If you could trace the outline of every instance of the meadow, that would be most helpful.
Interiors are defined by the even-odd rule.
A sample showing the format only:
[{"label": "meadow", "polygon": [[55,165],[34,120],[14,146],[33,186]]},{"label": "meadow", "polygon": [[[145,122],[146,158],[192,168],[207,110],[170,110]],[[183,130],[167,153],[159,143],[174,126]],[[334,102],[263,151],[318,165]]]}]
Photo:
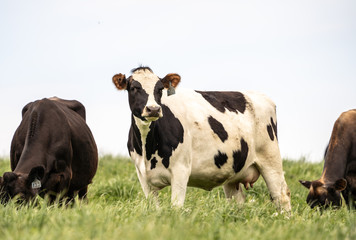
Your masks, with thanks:
[{"label": "meadow", "polygon": [[[292,210],[291,215],[281,214],[277,212],[275,207],[271,202],[265,183],[261,177],[255,184],[253,188],[246,191],[246,203],[240,206],[225,199],[222,188],[217,188],[210,192],[193,188],[188,189],[184,207],[180,209],[172,208],[170,204],[170,187],[164,189],[159,193],[160,203],[160,208],[156,208],[155,204],[151,199],[146,200],[139,184],[133,163],[127,157],[115,157],[108,155],[101,157],[97,174],[89,187],[88,196],[88,202],[76,202],[71,208],[56,204],[48,206],[45,200],[38,198],[36,204],[24,205],[18,205],[11,203],[5,206],[0,206],[0,239],[89,239],[206,239],[294,239],[315,239],[356,239],[356,210],[350,210],[345,206],[338,210],[321,211],[317,209],[310,209],[305,202],[307,191],[297,180],[301,179],[314,180],[320,176],[323,164],[306,162],[302,159],[297,161],[285,160],[283,162],[286,179],[292,195]],[[8,159],[0,159],[0,174],[10,170],[10,164]]]}]

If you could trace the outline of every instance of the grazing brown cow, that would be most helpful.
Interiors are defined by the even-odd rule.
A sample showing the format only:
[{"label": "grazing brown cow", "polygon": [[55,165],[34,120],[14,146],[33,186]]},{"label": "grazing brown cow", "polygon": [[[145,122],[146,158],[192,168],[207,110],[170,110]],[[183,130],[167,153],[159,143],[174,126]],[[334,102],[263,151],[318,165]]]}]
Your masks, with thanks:
[{"label": "grazing brown cow", "polygon": [[321,178],[312,182],[308,181],[300,181],[304,186],[310,190],[307,200],[308,203],[312,208],[316,206],[341,206],[341,192],[347,204],[355,205],[356,195],[356,109],[345,112],[342,113],[335,123],[334,126],[329,144],[325,156],[325,162],[323,172]]},{"label": "grazing brown cow", "polygon": [[80,102],[55,98],[45,99],[47,98],[27,104],[22,111],[22,120],[13,137],[10,156],[12,172],[5,172],[0,179],[0,184],[1,202],[6,203],[11,198],[17,196],[22,200],[28,201],[38,194],[42,197],[47,194],[52,201],[61,193],[71,201],[79,191],[79,198],[85,198],[87,191],[87,187],[91,182],[96,172],[98,160],[97,147],[91,132],[85,121],[85,108]]}]

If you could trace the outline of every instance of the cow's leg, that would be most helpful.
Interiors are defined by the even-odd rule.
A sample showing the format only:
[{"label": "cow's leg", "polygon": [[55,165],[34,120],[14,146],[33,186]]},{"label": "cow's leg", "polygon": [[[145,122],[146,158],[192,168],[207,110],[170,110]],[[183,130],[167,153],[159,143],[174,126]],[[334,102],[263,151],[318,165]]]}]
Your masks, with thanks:
[{"label": "cow's leg", "polygon": [[172,188],[171,199],[172,205],[178,207],[182,207],[184,204],[186,193],[187,186],[189,178],[190,172],[190,171],[187,167],[183,166],[174,166],[176,167],[172,168],[171,187]]},{"label": "cow's leg", "polygon": [[148,198],[150,191],[150,189],[149,185],[148,185],[145,177],[144,174],[142,174],[139,168],[139,167],[136,166],[136,168],[137,176],[138,176],[141,187],[144,193],[146,198]]},{"label": "cow's leg", "polygon": [[272,156],[267,154],[265,155],[258,155],[258,163],[257,165],[261,174],[263,177],[269,190],[271,197],[273,201],[276,205],[279,210],[284,211],[291,212],[290,196],[290,192],[285,181],[281,157],[275,157],[280,155],[278,154]]},{"label": "cow's leg", "polygon": [[87,190],[88,186],[85,186],[85,187],[81,189],[78,193],[78,195],[79,199],[84,200],[88,199],[87,198]]},{"label": "cow's leg", "polygon": [[243,204],[245,201],[245,194],[243,193],[242,186],[240,183],[228,183],[224,185],[223,186],[224,192],[227,199],[231,199],[236,201],[239,204]]},{"label": "cow's leg", "polygon": [[156,189],[152,189],[148,184],[145,175],[145,173],[141,173],[140,169],[137,165],[136,168],[137,176],[138,176],[141,187],[147,199],[151,197],[153,198],[155,203],[157,207],[159,207],[158,192]]},{"label": "cow's leg", "polygon": [[69,189],[66,194],[65,194],[63,198],[60,199],[60,203],[62,204],[63,202],[66,206],[70,206],[70,207],[74,205],[74,198],[75,194],[73,190],[71,189]]}]

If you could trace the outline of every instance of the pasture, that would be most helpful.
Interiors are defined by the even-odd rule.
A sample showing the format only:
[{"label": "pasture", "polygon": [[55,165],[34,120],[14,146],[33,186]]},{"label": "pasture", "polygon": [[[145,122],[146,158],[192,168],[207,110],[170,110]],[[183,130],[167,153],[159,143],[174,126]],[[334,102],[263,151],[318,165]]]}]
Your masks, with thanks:
[{"label": "pasture", "polygon": [[[198,189],[188,188],[185,204],[182,209],[170,208],[170,187],[163,190],[159,193],[160,203],[160,208],[156,209],[154,202],[145,198],[139,184],[133,163],[126,157],[114,157],[107,155],[100,158],[98,172],[88,190],[88,203],[77,203],[72,207],[64,207],[57,204],[48,207],[45,200],[38,198],[36,204],[19,206],[13,203],[0,207],[0,239],[94,239],[215,239],[314,239],[356,239],[356,210],[348,210],[345,205],[339,210],[329,210],[322,212],[316,209],[310,209],[305,202],[307,190],[298,183],[299,179],[315,180],[321,175],[323,163],[309,163],[302,160],[296,161],[284,160],[283,164],[287,183],[292,195],[292,212],[290,216],[277,213],[274,205],[271,201],[265,184],[261,176],[252,189],[246,192],[246,202],[242,207],[225,199],[222,188],[217,188],[210,192]],[[10,164],[8,159],[0,159],[0,174],[10,170]]]}]

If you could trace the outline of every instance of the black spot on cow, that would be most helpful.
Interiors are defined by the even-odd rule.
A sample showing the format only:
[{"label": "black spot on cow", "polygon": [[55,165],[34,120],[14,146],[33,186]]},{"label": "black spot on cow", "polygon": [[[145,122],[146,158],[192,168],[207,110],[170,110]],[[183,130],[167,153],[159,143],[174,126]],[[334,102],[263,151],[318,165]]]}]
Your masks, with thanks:
[{"label": "black spot on cow", "polygon": [[218,154],[214,156],[215,165],[220,169],[222,165],[223,166],[227,161],[227,157],[228,158],[226,154],[224,153],[220,153],[222,152],[218,151]]},{"label": "black spot on cow", "polygon": [[207,101],[214,107],[219,111],[223,113],[225,112],[225,109],[228,109],[229,111],[239,113],[237,112],[244,113],[245,111],[247,102],[244,96],[241,92],[228,92],[208,91],[196,91],[196,92],[201,94],[205,99]]},{"label": "black spot on cow", "polygon": [[137,154],[141,155],[142,157],[142,144],[140,131],[135,123],[133,116],[132,115],[130,131],[129,132],[129,136],[127,144],[128,149],[130,154],[135,150]]},{"label": "black spot on cow", "polygon": [[214,131],[215,135],[216,133],[222,142],[223,142],[228,139],[228,134],[221,123],[217,120],[211,116],[209,116],[208,121],[211,128]]},{"label": "black spot on cow", "polygon": [[151,169],[150,167],[151,170],[157,167],[156,166],[156,165],[158,161],[157,161],[155,157],[151,160]]},{"label": "black spot on cow", "polygon": [[275,124],[274,122],[272,117],[270,118],[272,127],[277,140],[278,140],[277,129],[277,121]]},{"label": "black spot on cow", "polygon": [[163,117],[151,123],[149,132],[146,139],[146,146],[145,144],[146,152],[146,158],[150,160],[152,156],[157,150],[159,155],[162,159],[162,163],[167,169],[169,166],[169,160],[171,156],[173,151],[178,147],[179,143],[183,143],[184,130],[182,125],[178,118],[176,118],[169,108],[162,104]]},{"label": "black spot on cow", "polygon": [[142,117],[142,113],[144,108],[145,107],[148,100],[148,96],[149,96],[146,92],[142,87],[142,85],[138,82],[133,79],[128,82],[127,91],[128,89],[129,105],[129,106],[133,115],[139,118],[145,122],[145,118]]},{"label": "black spot on cow", "polygon": [[274,141],[274,135],[273,130],[271,125],[267,125],[267,131],[269,136],[272,141]]},{"label": "black spot on cow", "polygon": [[240,171],[244,167],[248,154],[248,145],[242,137],[240,141],[241,145],[241,149],[233,152],[233,157],[234,161],[233,164],[233,168],[235,172],[236,173]]},{"label": "black spot on cow", "polygon": [[271,124],[268,124],[267,127],[267,131],[269,136],[272,141],[274,141],[274,138],[275,136],[278,141],[277,130],[277,124],[275,124],[272,117],[270,118]]},{"label": "black spot on cow", "polygon": [[154,88],[154,97],[156,102],[160,105],[161,105],[162,91],[164,88],[163,83],[161,81],[157,81],[157,82]]}]

